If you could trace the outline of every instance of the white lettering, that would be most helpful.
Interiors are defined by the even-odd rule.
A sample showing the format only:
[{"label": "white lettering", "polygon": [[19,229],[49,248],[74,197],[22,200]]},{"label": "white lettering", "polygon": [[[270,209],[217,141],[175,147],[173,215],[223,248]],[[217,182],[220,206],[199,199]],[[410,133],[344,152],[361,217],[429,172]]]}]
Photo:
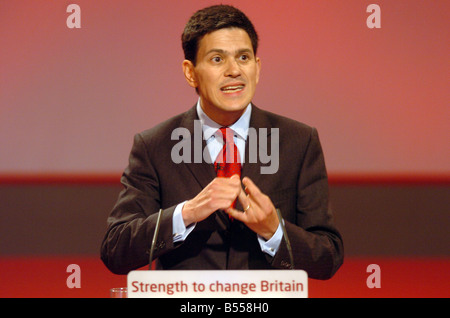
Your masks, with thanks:
[{"label": "white lettering", "polygon": [[66,272],[70,273],[71,272],[72,274],[68,276],[67,281],[66,279],[66,284],[68,288],[81,288],[81,270],[79,265],[75,264],[71,264],[67,266]]},{"label": "white lettering", "polygon": [[381,28],[381,10],[379,5],[375,4],[371,4],[367,7],[366,12],[368,13],[373,12],[367,18],[366,23],[368,28],[372,29],[375,28]]},{"label": "white lettering", "polygon": [[371,272],[373,274],[369,275],[366,281],[366,284],[368,288],[381,288],[381,270],[379,265],[375,264],[369,264],[366,270],[368,274]]},{"label": "white lettering", "polygon": [[67,27],[71,29],[76,28],[81,28],[81,9],[79,5],[75,4],[70,4],[69,6],[68,4],[66,11],[67,13],[72,12],[67,18],[66,23]]}]

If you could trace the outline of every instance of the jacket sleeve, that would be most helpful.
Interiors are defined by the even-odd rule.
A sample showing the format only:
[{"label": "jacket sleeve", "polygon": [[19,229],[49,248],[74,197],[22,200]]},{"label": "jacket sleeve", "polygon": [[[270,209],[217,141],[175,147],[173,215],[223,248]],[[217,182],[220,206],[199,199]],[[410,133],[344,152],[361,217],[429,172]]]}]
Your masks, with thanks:
[{"label": "jacket sleeve", "polygon": [[[160,207],[159,181],[148,155],[147,148],[140,134],[136,134],[129,159],[129,164],[121,178],[123,188],[116,203],[107,220],[107,229],[101,247],[101,258],[104,263],[114,274],[126,274],[130,271],[149,264],[149,254],[158,214]],[[172,227],[172,217],[176,205],[163,210],[161,224],[154,254],[154,259],[173,248]]]},{"label": "jacket sleeve", "polygon": [[[334,224],[332,211],[329,207],[328,181],[322,149],[316,129],[312,128],[310,137],[300,169],[297,188],[296,220],[285,220],[286,231],[293,251],[294,268],[305,270],[310,278],[327,279],[333,276],[343,262],[343,244],[341,236]],[[286,243],[283,238],[277,253],[272,260],[272,266],[279,268],[290,268],[291,266],[289,254]]]}]

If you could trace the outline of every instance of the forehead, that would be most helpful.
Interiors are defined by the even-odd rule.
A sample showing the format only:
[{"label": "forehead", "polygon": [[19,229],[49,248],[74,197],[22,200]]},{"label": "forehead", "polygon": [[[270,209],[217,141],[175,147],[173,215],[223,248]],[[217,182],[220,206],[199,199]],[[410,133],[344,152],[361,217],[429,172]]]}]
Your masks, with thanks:
[{"label": "forehead", "polygon": [[245,30],[238,28],[224,28],[209,33],[204,36],[200,41],[198,51],[199,54],[205,54],[211,50],[217,50],[217,49],[228,52],[232,52],[241,50],[245,49],[249,49],[253,52],[251,40],[249,36]]}]

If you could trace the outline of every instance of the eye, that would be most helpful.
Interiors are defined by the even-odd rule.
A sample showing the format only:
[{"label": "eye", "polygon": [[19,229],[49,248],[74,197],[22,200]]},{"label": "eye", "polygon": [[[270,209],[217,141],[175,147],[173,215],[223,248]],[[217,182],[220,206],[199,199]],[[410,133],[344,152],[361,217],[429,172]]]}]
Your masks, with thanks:
[{"label": "eye", "polygon": [[239,57],[240,61],[241,61],[245,62],[251,59],[250,58],[248,55],[249,54],[243,54]]},{"label": "eye", "polygon": [[220,63],[222,60],[223,59],[219,56],[215,56],[210,60],[215,63]]}]

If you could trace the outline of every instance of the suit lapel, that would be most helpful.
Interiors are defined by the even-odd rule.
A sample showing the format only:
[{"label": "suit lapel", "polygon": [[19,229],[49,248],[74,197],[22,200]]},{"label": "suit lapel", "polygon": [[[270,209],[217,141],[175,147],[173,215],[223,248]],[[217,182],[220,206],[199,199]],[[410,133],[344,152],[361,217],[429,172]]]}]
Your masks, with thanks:
[{"label": "suit lapel", "polygon": [[[260,184],[262,176],[261,173],[261,168],[262,164],[260,160],[260,148],[267,153],[267,149],[271,149],[271,140],[270,135],[272,126],[264,112],[252,104],[252,111],[249,128],[249,134],[246,141],[245,160],[242,170],[242,178],[246,176],[252,180],[256,184]],[[260,128],[265,128],[267,133],[267,143],[263,142],[263,143],[260,142],[261,134]]]},{"label": "suit lapel", "polygon": [[190,133],[191,143],[191,163],[183,163],[192,174],[194,178],[200,185],[202,189],[208,185],[216,176],[213,164],[207,164],[203,158],[203,150],[206,149],[206,142],[203,137],[203,133],[196,110],[196,106],[187,111],[183,119],[180,124],[180,126],[188,129]]}]

